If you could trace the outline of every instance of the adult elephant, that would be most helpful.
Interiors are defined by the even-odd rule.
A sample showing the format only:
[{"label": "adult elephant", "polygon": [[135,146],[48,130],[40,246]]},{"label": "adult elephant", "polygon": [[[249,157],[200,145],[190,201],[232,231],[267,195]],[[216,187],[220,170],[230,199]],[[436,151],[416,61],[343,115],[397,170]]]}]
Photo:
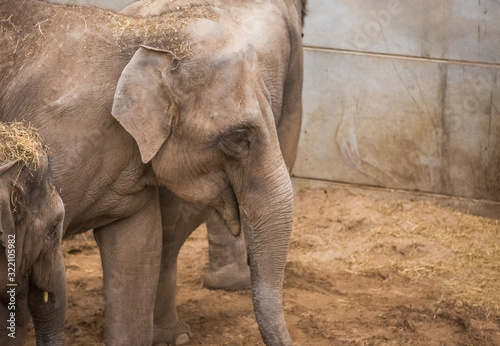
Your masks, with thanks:
[{"label": "adult elephant", "polygon": [[49,146],[53,180],[65,205],[64,236],[93,229],[102,257],[106,306],[106,342],[111,345],[150,345],[153,341],[153,307],[158,283],[161,252],[161,220],[171,214],[165,197],[159,202],[160,185],[199,208],[213,207],[234,233],[238,233],[241,219],[249,243],[256,317],[266,344],[291,344],[282,309],[282,281],[291,228],[293,204],[291,183],[280,150],[268,92],[261,78],[255,51],[237,25],[217,8],[201,6],[182,8],[164,17],[150,20],[129,18],[96,8],[56,5],[33,1],[1,0],[0,5],[0,121],[25,120],[37,128],[45,143]]},{"label": "adult elephant", "polygon": [[[237,22],[254,46],[257,53],[261,74],[271,97],[271,103],[281,149],[287,168],[291,169],[296,157],[302,114],[302,72],[303,68],[301,35],[306,4],[306,0],[274,0],[268,1],[246,0],[210,0],[210,5],[223,9]],[[246,248],[244,238],[232,236],[225,224],[217,213],[211,213],[206,220],[209,244],[209,265],[204,275],[204,287],[233,290],[249,287],[250,282]],[[166,217],[163,223],[164,234],[163,261],[162,270],[155,313],[155,339],[158,343],[167,339],[163,333],[170,329],[171,320],[179,320],[173,311],[176,297],[171,293],[175,291],[176,256],[185,238],[199,225],[200,219],[195,217],[191,209],[184,207],[181,200],[177,199],[168,205],[178,205],[173,210],[184,212],[184,217]],[[188,4],[197,4],[199,0],[141,0],[130,5],[120,12],[131,16],[154,17],[173,11],[176,7]],[[178,339],[179,343],[188,341],[190,333],[188,327],[184,326],[185,334]],[[184,238],[178,238],[179,231],[184,234]],[[169,236],[175,232],[175,237]]]},{"label": "adult elephant", "polygon": [[[302,116],[302,47],[301,34],[306,5],[306,0],[267,1],[247,0],[210,0],[210,5],[226,10],[245,32],[256,49],[262,76],[271,96],[271,103],[279,137],[280,144],[287,168],[291,170],[296,156]],[[212,213],[207,219],[207,225],[209,245],[209,265],[204,275],[203,282],[205,287],[216,289],[236,290],[250,287],[250,274],[244,237],[232,237],[226,226],[217,213]],[[151,17],[158,16],[174,10],[179,6],[190,4],[207,3],[206,1],[192,0],[139,0],[126,7],[121,13],[132,16]],[[194,212],[184,206],[180,200],[178,210],[188,215],[183,218],[190,218]],[[195,222],[187,222],[189,228],[196,227]],[[186,224],[184,219],[181,224]],[[177,229],[183,225],[177,225]]]}]

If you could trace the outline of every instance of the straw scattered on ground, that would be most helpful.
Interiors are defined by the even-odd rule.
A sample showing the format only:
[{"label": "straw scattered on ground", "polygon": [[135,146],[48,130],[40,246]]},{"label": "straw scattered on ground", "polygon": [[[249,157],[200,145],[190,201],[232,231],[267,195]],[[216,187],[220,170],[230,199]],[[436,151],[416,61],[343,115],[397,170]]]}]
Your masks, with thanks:
[{"label": "straw scattered on ground", "polygon": [[[405,278],[418,285],[418,281],[433,280],[439,286],[443,296],[454,300],[458,306],[467,305],[484,309],[488,312],[500,313],[500,221],[465,214],[425,202],[375,200],[358,196],[347,189],[327,190],[312,189],[305,192],[297,197],[316,194],[319,204],[297,206],[303,210],[307,207],[314,216],[314,221],[305,214],[298,217],[296,224],[296,233],[309,222],[317,225],[317,231],[307,237],[312,246],[313,253],[299,254],[299,258],[307,257],[316,261],[318,267],[331,268],[332,264],[338,265],[338,269],[354,275],[377,275],[383,272]],[[327,254],[332,251],[337,251],[333,263]],[[314,208],[318,208],[319,214],[314,213]]]},{"label": "straw scattered on ground", "polygon": [[[312,346],[335,345],[500,345],[500,250],[499,221],[464,214],[428,203],[386,198],[375,193],[364,195],[353,189],[334,185],[326,188],[307,188],[297,194],[293,232],[285,275],[284,308],[288,327],[295,344]],[[212,291],[201,287],[201,276],[208,259],[206,230],[201,226],[186,242],[179,257],[177,301],[180,315],[191,327],[193,335],[190,345],[263,345],[254,316],[250,291],[236,292]],[[64,242],[69,294],[66,328],[66,343],[73,345],[104,345],[104,307],[99,253],[90,233]],[[33,334],[28,345],[35,345]]]}]

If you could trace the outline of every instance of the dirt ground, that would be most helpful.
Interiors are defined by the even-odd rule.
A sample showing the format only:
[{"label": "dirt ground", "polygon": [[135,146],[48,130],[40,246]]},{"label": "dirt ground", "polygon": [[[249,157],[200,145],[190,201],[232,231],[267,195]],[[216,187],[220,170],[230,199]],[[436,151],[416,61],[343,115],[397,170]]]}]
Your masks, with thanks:
[{"label": "dirt ground", "polygon": [[[345,187],[334,186],[326,188],[309,188],[297,193],[294,227],[286,271],[284,306],[289,330],[296,345],[500,345],[500,226],[498,221],[464,214],[423,202],[394,200],[361,194]],[[212,291],[201,287],[201,276],[208,259],[206,233],[202,226],[188,240],[179,257],[178,301],[180,316],[190,324],[193,335],[191,345],[257,345],[262,344],[253,313],[250,291],[240,292]],[[66,345],[103,345],[103,316],[102,277],[99,255],[91,232],[66,241],[64,245],[68,280],[68,306],[66,330]],[[32,331],[29,345],[34,344]]]}]

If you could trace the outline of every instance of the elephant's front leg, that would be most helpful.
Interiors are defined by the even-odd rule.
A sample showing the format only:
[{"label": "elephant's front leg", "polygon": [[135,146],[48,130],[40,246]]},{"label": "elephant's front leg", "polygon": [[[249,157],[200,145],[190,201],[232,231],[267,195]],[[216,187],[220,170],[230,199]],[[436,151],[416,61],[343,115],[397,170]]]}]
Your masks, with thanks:
[{"label": "elephant's front leg", "polygon": [[[17,283],[17,286],[12,290],[19,294],[5,302],[0,302],[0,327],[1,325],[0,334],[0,345],[11,346],[19,346],[24,345],[27,333],[30,316],[28,306],[28,292],[27,281],[22,283]],[[16,310],[9,309],[8,302],[13,302]],[[13,288],[13,287],[9,287],[8,291]]]},{"label": "elephant's front leg", "polygon": [[250,288],[250,269],[247,258],[246,246],[242,231],[239,237],[234,236],[217,213],[213,212],[207,221],[207,225],[209,248],[209,265],[203,277],[203,283],[204,287],[212,289],[237,290]]},{"label": "elephant's front leg", "polygon": [[159,207],[158,194],[155,187],[155,192],[147,196],[146,202],[140,211],[131,216],[95,230],[94,234],[100,250],[103,268],[105,299],[105,333],[107,345],[151,345],[153,337],[153,311],[159,275],[161,252],[161,217]]},{"label": "elephant's front leg", "polygon": [[180,199],[167,190],[160,190],[160,197],[163,234],[162,263],[154,314],[154,345],[181,345],[189,342],[191,333],[188,325],[179,319],[176,308],[176,289],[177,259],[180,249],[185,241],[194,230],[206,219],[209,210],[205,209],[201,210],[188,206]]}]

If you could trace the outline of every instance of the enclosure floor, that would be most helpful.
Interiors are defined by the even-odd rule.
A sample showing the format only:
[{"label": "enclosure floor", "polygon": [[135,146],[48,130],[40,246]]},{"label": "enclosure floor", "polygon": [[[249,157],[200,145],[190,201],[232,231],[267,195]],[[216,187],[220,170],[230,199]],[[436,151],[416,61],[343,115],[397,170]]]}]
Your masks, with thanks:
[{"label": "enclosure floor", "polygon": [[[294,226],[285,278],[284,307],[288,326],[295,345],[500,345],[500,249],[499,221],[462,214],[427,203],[381,199],[374,195],[364,196],[345,187],[307,188],[297,194]],[[191,345],[262,345],[253,313],[250,291],[242,292],[212,291],[201,287],[201,277],[208,260],[206,230],[202,226],[188,239],[179,257],[178,302],[180,316],[188,322],[193,333]],[[103,310],[102,277],[99,255],[91,233],[87,233],[64,242],[68,284],[68,308],[65,334],[67,345],[103,345]],[[31,329],[28,345],[34,345],[34,334]]]}]

